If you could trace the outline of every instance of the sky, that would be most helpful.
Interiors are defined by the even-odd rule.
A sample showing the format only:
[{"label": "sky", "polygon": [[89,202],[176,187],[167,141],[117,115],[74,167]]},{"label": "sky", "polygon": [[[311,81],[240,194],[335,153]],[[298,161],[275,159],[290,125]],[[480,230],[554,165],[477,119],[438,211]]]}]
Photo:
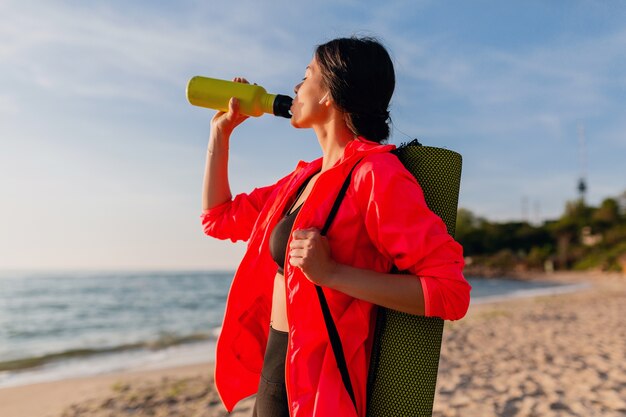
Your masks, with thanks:
[{"label": "sky", "polygon": [[[577,179],[584,174],[588,184],[587,203],[598,206],[604,198],[619,196],[626,187],[626,2],[618,1],[384,1],[331,0],[258,2],[176,1],[0,1],[0,269],[109,269],[234,269],[242,255],[245,246],[204,237],[199,222],[202,178],[212,110],[191,106],[185,98],[186,83],[194,74],[229,79],[240,75],[267,88],[269,92],[289,94],[302,77],[316,45],[340,36],[377,36],[391,52],[398,78],[391,106],[393,125],[390,143],[399,144],[417,136],[424,145],[444,147],[462,153],[464,160],[459,206],[492,221],[528,220],[536,223],[562,215],[566,202],[577,198]],[[293,129],[286,119],[267,116],[247,120],[231,138],[230,180],[233,194],[270,184],[291,171],[299,160],[312,160],[322,155],[313,131]],[[581,157],[581,136],[587,156]]]}]

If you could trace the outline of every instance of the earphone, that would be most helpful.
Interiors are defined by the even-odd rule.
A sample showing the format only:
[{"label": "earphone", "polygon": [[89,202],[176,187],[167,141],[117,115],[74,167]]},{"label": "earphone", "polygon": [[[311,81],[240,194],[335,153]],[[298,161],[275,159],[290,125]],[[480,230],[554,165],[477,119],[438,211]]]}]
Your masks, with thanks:
[{"label": "earphone", "polygon": [[323,104],[326,99],[327,98],[329,93],[327,92],[319,102],[318,104]]}]

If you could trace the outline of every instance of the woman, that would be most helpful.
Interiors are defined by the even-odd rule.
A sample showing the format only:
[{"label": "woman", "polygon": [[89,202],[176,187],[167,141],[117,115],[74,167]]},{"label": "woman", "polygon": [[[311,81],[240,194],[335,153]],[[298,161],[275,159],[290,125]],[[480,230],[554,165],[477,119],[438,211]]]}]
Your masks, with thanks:
[{"label": "woman", "polygon": [[[232,198],[227,175],[229,139],[234,129],[247,118],[239,113],[237,100],[231,99],[228,112],[218,112],[212,120],[203,190],[202,222],[205,233],[216,238],[248,241],[248,249],[235,275],[228,299],[222,331],[217,346],[215,380],[220,397],[229,411],[244,397],[257,393],[254,416],[365,416],[366,384],[376,304],[408,313],[454,319],[463,317],[469,305],[469,287],[462,274],[462,248],[448,234],[444,223],[426,207],[419,184],[390,151],[395,147],[381,144],[389,136],[388,107],[395,84],[393,65],[385,48],[371,38],[341,38],[318,46],[301,82],[295,88],[291,124],[297,128],[313,128],[324,156],[309,163],[301,162],[294,171],[275,184]],[[341,339],[356,399],[357,410],[345,389],[330,344],[313,283],[323,287]],[[339,190],[354,166],[350,185],[326,237],[319,235]],[[389,274],[394,266],[406,274]]]}]

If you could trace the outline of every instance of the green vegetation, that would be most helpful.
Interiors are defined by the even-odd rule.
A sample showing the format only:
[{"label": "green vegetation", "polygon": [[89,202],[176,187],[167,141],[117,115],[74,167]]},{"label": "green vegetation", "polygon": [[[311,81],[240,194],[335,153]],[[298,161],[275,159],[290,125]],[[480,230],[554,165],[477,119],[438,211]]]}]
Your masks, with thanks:
[{"label": "green vegetation", "polygon": [[468,259],[468,268],[478,274],[500,274],[504,272],[538,270],[581,270],[626,271],[626,191],[618,197],[605,199],[599,207],[588,206],[581,200],[566,203],[564,214],[558,219],[549,221],[537,226],[524,222],[496,223],[476,216],[468,210],[460,209],[457,216],[456,238],[463,245],[465,255]]},{"label": "green vegetation", "polygon": [[124,382],[118,381],[111,386],[112,390],[117,393],[122,393],[128,391],[130,388],[130,384]]}]

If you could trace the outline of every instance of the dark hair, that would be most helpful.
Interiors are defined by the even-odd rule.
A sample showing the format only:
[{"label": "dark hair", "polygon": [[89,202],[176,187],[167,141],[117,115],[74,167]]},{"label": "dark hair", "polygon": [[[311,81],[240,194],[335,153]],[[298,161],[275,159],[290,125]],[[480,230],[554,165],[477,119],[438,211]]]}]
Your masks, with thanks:
[{"label": "dark hair", "polygon": [[335,39],[316,47],[315,58],[320,67],[324,85],[329,91],[330,95],[335,103],[345,114],[346,123],[353,133],[379,143],[387,139],[389,135],[389,115],[388,108],[395,86],[395,75],[392,61],[387,51],[378,40],[370,37],[359,38],[353,37]]}]

